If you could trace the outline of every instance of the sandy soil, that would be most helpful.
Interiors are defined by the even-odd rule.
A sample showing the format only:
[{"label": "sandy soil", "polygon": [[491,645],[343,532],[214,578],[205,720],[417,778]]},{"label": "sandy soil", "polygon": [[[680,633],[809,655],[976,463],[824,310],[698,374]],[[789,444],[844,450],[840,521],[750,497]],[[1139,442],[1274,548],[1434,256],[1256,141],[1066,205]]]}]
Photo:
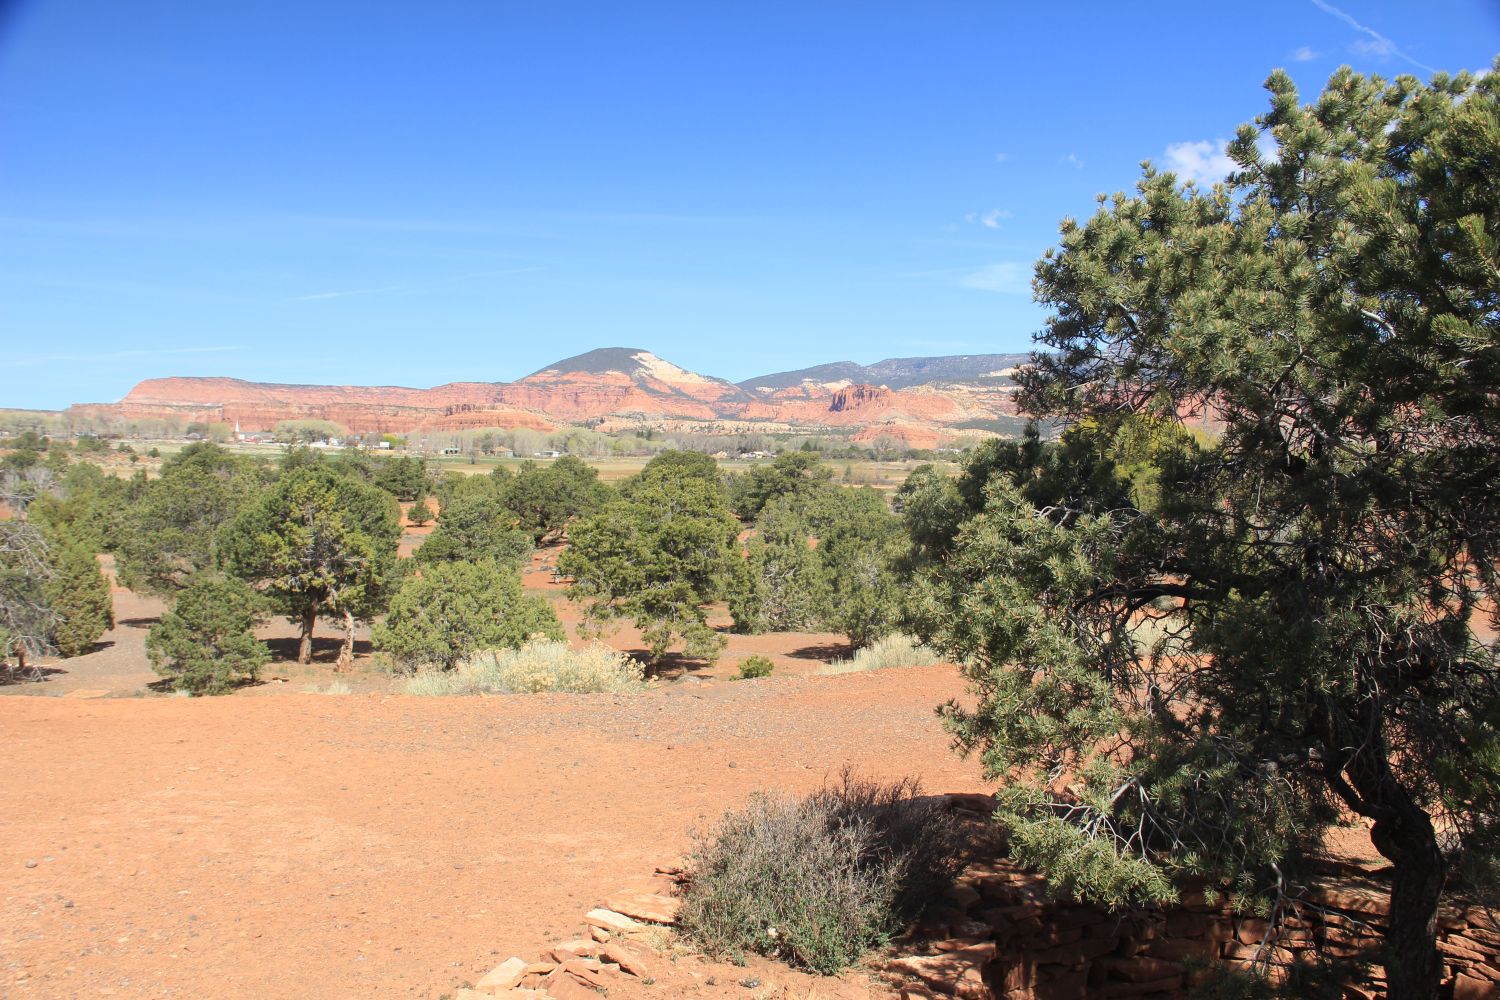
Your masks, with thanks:
[{"label": "sandy soil", "polygon": [[977,789],[975,768],[950,755],[931,706],[961,689],[952,669],[937,667],[859,675],[673,686],[643,695],[426,699],[380,696],[184,699],[5,698],[0,703],[9,767],[0,795],[0,867],[7,872],[0,909],[0,996],[253,996],[258,997],[439,996],[511,954],[530,956],[580,930],[579,915],[606,894],[681,855],[689,829],[762,788],[805,789],[848,762],[871,776],[919,774],[934,791]]}]

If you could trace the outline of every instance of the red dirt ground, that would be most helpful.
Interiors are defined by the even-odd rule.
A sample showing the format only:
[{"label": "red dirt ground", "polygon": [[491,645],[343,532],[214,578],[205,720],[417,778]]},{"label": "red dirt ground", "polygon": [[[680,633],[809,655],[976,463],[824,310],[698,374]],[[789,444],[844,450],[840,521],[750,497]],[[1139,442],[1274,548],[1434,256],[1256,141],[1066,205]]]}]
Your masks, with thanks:
[{"label": "red dirt ground", "polygon": [[936,667],[863,674],[670,687],[641,695],[426,698],[380,696],[183,699],[0,698],[9,772],[0,797],[0,869],[8,872],[0,908],[0,995],[15,997],[252,996],[256,997],[439,996],[514,953],[528,958],[579,931],[579,915],[608,893],[682,854],[689,829],[764,788],[807,789],[846,763],[871,776],[919,775],[933,791],[978,789],[976,769],[951,755],[931,706],[961,689],[953,669]]},{"label": "red dirt ground", "polygon": [[[837,635],[735,636],[717,668],[673,663],[666,676],[691,672],[704,682],[670,683],[639,695],[418,698],[393,694],[397,681],[367,667],[335,675],[336,630],[323,629],[314,666],[291,664],[292,630],[279,619],[260,630],[279,655],[260,684],[224,698],[188,699],[153,694],[142,641],[163,605],[115,588],[117,626],[86,656],[50,663],[44,682],[0,686],[7,773],[0,799],[0,997],[443,997],[513,954],[532,959],[557,942],[579,935],[583,911],[683,854],[691,830],[762,789],[807,790],[848,764],[870,777],[919,776],[929,791],[978,790],[977,766],[954,757],[932,707],[963,690],[956,670],[942,666],[826,677],[812,676],[823,660],[845,652]],[[623,984],[622,996],[747,995],[728,970],[714,989],[691,980]],[[773,655],[777,675],[745,683],[718,682],[754,651]],[[560,600],[542,552],[527,587]],[[825,981],[817,995],[863,995],[860,985]],[[309,694],[333,680],[353,689],[342,698]],[[610,643],[632,649],[639,637],[624,628]]]}]

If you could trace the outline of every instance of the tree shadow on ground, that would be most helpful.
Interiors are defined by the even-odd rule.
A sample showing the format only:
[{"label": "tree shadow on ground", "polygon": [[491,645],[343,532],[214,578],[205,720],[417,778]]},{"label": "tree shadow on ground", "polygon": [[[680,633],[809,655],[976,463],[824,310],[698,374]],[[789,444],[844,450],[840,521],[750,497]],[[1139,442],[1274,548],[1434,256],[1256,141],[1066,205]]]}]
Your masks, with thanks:
[{"label": "tree shadow on ground", "polygon": [[[299,637],[292,637],[275,637],[262,640],[271,652],[273,662],[296,662],[300,645]],[[332,663],[336,662],[344,641],[342,636],[314,637],[312,659],[313,663],[325,662]],[[356,657],[372,654],[373,647],[370,639],[355,639],[353,650]]]},{"label": "tree shadow on ground", "polygon": [[700,659],[690,658],[680,653],[668,652],[653,664],[650,650],[645,648],[627,648],[620,651],[641,663],[648,679],[675,680],[708,669],[709,664]]},{"label": "tree shadow on ground", "polygon": [[[174,678],[169,677],[148,683],[144,686],[154,693],[166,695],[176,694]],[[224,693],[229,694],[242,689],[262,686],[269,682],[264,679],[242,679],[232,683],[230,691]],[[207,694],[202,697],[209,697]]]},{"label": "tree shadow on ground", "polygon": [[0,686],[9,686],[30,683],[44,683],[50,676],[70,673],[61,667],[43,666],[28,666],[23,670],[8,666],[0,667]]},{"label": "tree shadow on ground", "polygon": [[842,643],[833,642],[805,646],[785,653],[789,658],[830,662],[841,659],[847,659],[853,656],[854,646],[849,643]]},{"label": "tree shadow on ground", "polygon": [[116,625],[126,627],[141,629],[147,629],[159,622],[161,616],[152,616],[148,617],[136,617],[116,620]]}]

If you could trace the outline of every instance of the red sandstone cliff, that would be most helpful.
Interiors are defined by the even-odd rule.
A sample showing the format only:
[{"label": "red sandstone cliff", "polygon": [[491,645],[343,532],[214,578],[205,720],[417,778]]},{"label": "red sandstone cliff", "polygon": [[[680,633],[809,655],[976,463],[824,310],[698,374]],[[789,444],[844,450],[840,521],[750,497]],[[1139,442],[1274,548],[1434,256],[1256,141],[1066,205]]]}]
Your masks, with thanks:
[{"label": "red sandstone cliff", "polygon": [[805,383],[766,393],[752,393],[723,380],[690,372],[639,349],[615,348],[582,354],[510,383],[456,382],[430,388],[260,384],[229,378],[159,378],[141,382],[118,403],[74,406],[75,414],[87,417],[156,418],[237,423],[245,431],[267,431],[285,419],[332,420],[357,433],[490,427],[552,429],[558,425],[617,418],[648,421],[759,422],[801,427],[860,427],[859,440],[885,435],[913,442],[936,443],[954,425],[1015,413],[1009,386],[924,385],[898,389],[866,384],[833,383],[822,386]]}]

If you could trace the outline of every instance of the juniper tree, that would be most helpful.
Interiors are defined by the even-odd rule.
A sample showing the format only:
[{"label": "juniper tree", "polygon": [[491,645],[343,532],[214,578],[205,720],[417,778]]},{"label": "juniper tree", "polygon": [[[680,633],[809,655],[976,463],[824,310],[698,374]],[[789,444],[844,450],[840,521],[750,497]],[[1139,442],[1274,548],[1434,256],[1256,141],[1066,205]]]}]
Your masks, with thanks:
[{"label": "juniper tree", "polygon": [[89,651],[97,640],[114,624],[112,599],[109,583],[101,571],[94,551],[80,543],[53,539],[50,543],[51,578],[43,585],[43,595],[55,618],[50,641],[63,656],[72,657]]},{"label": "juniper tree", "polygon": [[516,475],[504,483],[504,504],[516,517],[518,526],[530,534],[537,545],[549,536],[561,534],[571,519],[594,513],[610,499],[612,491],[599,480],[597,471],[576,457],[568,454],[545,466],[530,462],[523,463]]},{"label": "juniper tree", "polygon": [[266,485],[265,473],[250,462],[233,455],[217,445],[205,442],[192,444],[163,464],[159,478],[138,485],[135,496],[122,514],[115,538],[119,569],[123,581],[134,590],[171,597],[190,578],[215,566],[215,542],[219,531],[252,503]]},{"label": "juniper tree", "polygon": [[740,558],[735,542],[740,526],[729,509],[727,494],[712,458],[692,453],[663,452],[621,487],[620,496],[594,515],[576,522],[570,530],[570,546],[559,558],[559,571],[573,578],[570,595],[585,602],[590,623],[597,626],[610,619],[629,618],[641,629],[655,661],[680,639],[687,655],[715,659],[726,641],[708,625],[704,606],[725,596]]},{"label": "juniper tree", "polygon": [[829,589],[824,563],[816,546],[815,534],[803,506],[788,496],[772,500],[760,509],[753,536],[746,541],[744,561],[736,568],[729,606],[737,633],[757,634],[775,631],[799,631],[819,628],[829,613]]},{"label": "juniper tree", "polygon": [[505,505],[506,481],[490,476],[471,476],[454,485],[446,491],[435,529],[416,552],[416,561],[425,564],[453,561],[474,561],[493,560],[518,569],[527,563],[533,549],[531,534],[516,526],[517,516]]},{"label": "juniper tree", "polygon": [[864,646],[893,630],[898,615],[901,595],[897,563],[901,550],[901,523],[876,491],[835,486],[804,463],[788,463],[785,469],[794,471],[785,488],[772,492],[759,509],[755,535],[746,543],[746,557],[736,569],[729,605],[738,632],[782,631],[813,628],[845,633],[854,646]]},{"label": "juniper tree", "polygon": [[756,465],[744,473],[733,478],[729,485],[731,504],[736,514],[747,521],[756,519],[767,503],[780,496],[805,496],[816,493],[827,486],[832,478],[832,470],[820,461],[813,452],[785,452],[769,464]]},{"label": "juniper tree", "polygon": [[432,522],[433,515],[425,497],[420,497],[412,502],[406,514],[406,518],[412,526],[420,527]]},{"label": "juniper tree", "polygon": [[823,623],[832,630],[846,634],[853,645],[861,648],[893,631],[902,597],[896,565],[901,549],[900,522],[881,495],[871,488],[829,488],[814,509],[813,524],[828,592],[828,610]]},{"label": "juniper tree", "polygon": [[269,660],[269,650],[252,634],[265,609],[264,599],[239,579],[211,572],[193,577],[181,588],[171,609],[148,632],[144,648],[155,672],[172,681],[175,689],[198,695],[226,694],[238,683],[255,680],[261,667]]},{"label": "juniper tree", "polygon": [[125,514],[147,487],[144,478],[127,480],[107,474],[98,466],[84,460],[71,465],[57,480],[57,492],[39,496],[27,511],[28,518],[53,535],[67,538],[98,552],[115,550],[121,538]]},{"label": "juniper tree", "polygon": [[373,486],[337,475],[326,467],[308,466],[284,473],[276,485],[221,531],[216,542],[224,569],[261,588],[300,629],[299,662],[311,662],[313,633],[318,616],[338,613],[345,621],[345,640],[338,662],[345,667],[352,658],[354,622],[370,618],[382,607],[394,569],[395,551],[401,533],[398,503],[387,493]]},{"label": "juniper tree", "polygon": [[[995,475],[982,485],[983,505],[946,540],[936,531],[913,609],[924,637],[965,663],[979,701],[946,709],[956,735],[993,776],[1012,780],[1000,803],[1016,851],[1078,894],[1115,903],[1172,898],[1179,877],[1198,875],[1223,892],[1273,901],[1296,893],[1303,862],[1340,811],[1363,817],[1393,870],[1386,966],[1392,1000],[1437,996],[1441,966],[1434,944],[1435,916],[1455,863],[1495,857],[1500,781],[1500,675],[1495,648],[1475,638],[1482,617],[1495,626],[1500,497],[1500,74],[1383,81],[1342,69],[1308,107],[1282,71],[1270,76],[1271,110],[1238,133],[1228,152],[1238,168],[1225,184],[1206,192],[1147,166],[1134,194],[1113,196],[1085,223],[1063,222],[1061,244],[1037,265],[1037,298],[1055,310],[1039,339],[1045,348],[1022,378],[1024,408],[1038,416],[1107,424],[1125,414],[1177,425],[1196,414],[1217,428],[1217,437],[1163,460],[1153,496],[1103,503],[1080,481],[1040,505],[1023,476]],[[957,496],[928,489],[917,500],[929,526],[955,510]]]},{"label": "juniper tree", "polygon": [[382,460],[372,468],[372,482],[402,501],[420,500],[427,486],[428,476],[425,462],[418,458],[405,455]]},{"label": "juniper tree", "polygon": [[545,598],[524,594],[516,569],[493,561],[473,562],[441,562],[423,568],[420,575],[407,578],[392,597],[388,617],[373,630],[374,646],[408,669],[428,664],[450,669],[461,660],[479,651],[519,647],[535,635],[562,642],[566,638],[553,608]]}]

